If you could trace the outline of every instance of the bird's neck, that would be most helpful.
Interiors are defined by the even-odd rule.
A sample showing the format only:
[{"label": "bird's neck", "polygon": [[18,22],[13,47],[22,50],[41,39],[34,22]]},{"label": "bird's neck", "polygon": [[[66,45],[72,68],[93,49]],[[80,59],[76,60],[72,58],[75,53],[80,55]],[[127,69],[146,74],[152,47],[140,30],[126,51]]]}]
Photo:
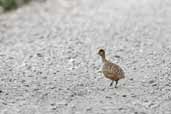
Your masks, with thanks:
[{"label": "bird's neck", "polygon": [[102,58],[102,62],[105,63],[107,61],[105,55],[102,55],[101,58]]}]

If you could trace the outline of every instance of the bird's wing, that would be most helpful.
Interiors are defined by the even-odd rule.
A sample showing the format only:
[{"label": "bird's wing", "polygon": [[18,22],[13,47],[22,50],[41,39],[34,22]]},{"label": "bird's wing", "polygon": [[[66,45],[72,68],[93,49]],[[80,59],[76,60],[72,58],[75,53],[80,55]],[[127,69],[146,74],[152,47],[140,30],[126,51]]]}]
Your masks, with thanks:
[{"label": "bird's wing", "polygon": [[109,75],[123,75],[123,70],[117,65],[113,63],[108,63],[105,67],[107,68],[104,69],[104,73],[105,72]]}]

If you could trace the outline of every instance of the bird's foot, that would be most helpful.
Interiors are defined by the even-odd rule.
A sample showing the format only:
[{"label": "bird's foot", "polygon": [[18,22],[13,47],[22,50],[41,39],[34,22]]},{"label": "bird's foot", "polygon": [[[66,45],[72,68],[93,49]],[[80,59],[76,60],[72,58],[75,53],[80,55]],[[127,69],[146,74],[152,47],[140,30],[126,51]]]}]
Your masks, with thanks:
[{"label": "bird's foot", "polygon": [[111,82],[109,86],[111,87],[113,84],[113,82]]},{"label": "bird's foot", "polygon": [[111,88],[113,85],[113,81],[112,81],[109,86]]}]

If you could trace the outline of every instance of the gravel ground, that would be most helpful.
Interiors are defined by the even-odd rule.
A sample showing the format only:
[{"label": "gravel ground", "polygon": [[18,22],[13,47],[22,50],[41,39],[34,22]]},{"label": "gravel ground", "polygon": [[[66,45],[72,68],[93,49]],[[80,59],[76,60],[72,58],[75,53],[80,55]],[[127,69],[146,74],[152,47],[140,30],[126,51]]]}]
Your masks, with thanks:
[{"label": "gravel ground", "polygon": [[[0,114],[171,114],[171,37],[171,1],[167,0],[143,0],[139,1],[135,0],[49,0],[42,2],[34,2],[15,11],[0,15]],[[120,81],[117,90],[113,87],[109,87],[110,80],[104,78],[103,74],[99,73],[102,65],[101,59],[97,54],[98,48],[105,48],[108,58],[119,65],[125,70],[126,78]]]}]

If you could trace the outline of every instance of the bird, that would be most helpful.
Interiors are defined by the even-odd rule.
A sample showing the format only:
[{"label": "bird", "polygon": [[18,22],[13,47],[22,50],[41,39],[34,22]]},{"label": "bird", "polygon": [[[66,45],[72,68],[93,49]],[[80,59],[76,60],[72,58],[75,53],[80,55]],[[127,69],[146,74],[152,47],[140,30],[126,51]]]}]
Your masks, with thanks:
[{"label": "bird", "polygon": [[118,65],[114,63],[113,63],[106,59],[105,50],[103,49],[99,49],[98,54],[99,56],[100,54],[103,63],[102,72],[106,78],[107,78],[113,81],[110,83],[110,86],[112,86],[115,80],[116,84],[115,82],[115,88],[117,88],[118,81],[121,79],[125,78],[125,74],[122,68]]}]

